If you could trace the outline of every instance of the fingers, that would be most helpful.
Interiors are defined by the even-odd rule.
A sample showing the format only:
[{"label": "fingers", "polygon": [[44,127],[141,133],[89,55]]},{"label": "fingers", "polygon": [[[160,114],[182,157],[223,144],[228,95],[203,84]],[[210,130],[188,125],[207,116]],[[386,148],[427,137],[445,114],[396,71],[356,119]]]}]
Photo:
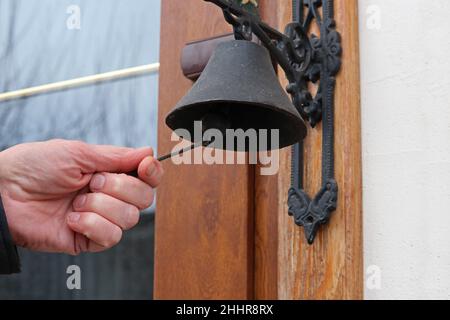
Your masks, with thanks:
[{"label": "fingers", "polygon": [[146,157],[140,164],[138,168],[138,172],[139,178],[143,181],[147,183],[154,188],[158,187],[161,182],[164,171],[162,167],[161,163],[151,156],[152,157]]},{"label": "fingers", "polygon": [[135,206],[142,210],[149,207],[152,204],[154,196],[154,192],[151,186],[144,182],[136,178],[123,174],[100,173],[94,175],[90,183],[90,189],[94,192],[99,193],[103,193],[127,203]]},{"label": "fingers", "polygon": [[76,233],[75,236],[75,241],[73,251],[69,252],[69,254],[76,255],[81,254],[79,253],[89,252],[93,253],[102,252],[108,249],[109,249],[89,239],[80,233]]},{"label": "fingers", "polygon": [[[86,251],[98,252],[108,249],[116,245],[121,240],[122,234],[121,228],[96,213],[90,212],[73,212],[68,215],[67,222],[69,227],[75,232],[83,235],[90,240],[90,242]],[[93,241],[96,244],[92,244]]]},{"label": "fingers", "polygon": [[139,209],[135,206],[102,193],[89,193],[80,195],[74,200],[73,205],[75,211],[80,212],[93,212],[99,215],[118,226],[123,230],[128,230],[134,227],[139,221],[140,214]]},{"label": "fingers", "polygon": [[123,230],[127,230],[135,226],[139,219],[139,210],[149,207],[153,203],[154,193],[151,185],[157,186],[161,180],[162,168],[155,160],[148,159],[141,165],[141,170],[146,170],[145,182],[125,174],[103,173],[95,174],[92,178],[89,186],[93,193],[87,193],[77,196],[73,203],[74,212],[69,214],[67,220],[68,225],[76,234],[75,252],[98,252],[103,251],[117,244],[121,240]]},{"label": "fingers", "polygon": [[84,173],[104,172],[128,172],[136,169],[141,161],[146,157],[153,156],[153,149],[147,147],[139,149],[134,149],[121,147],[98,145],[79,144],[81,151],[83,167]]},{"label": "fingers", "polygon": [[102,193],[80,194],[74,201],[73,206],[75,212],[70,213],[67,218],[67,224],[76,234],[74,252],[76,254],[83,252],[100,252],[108,249],[118,244],[122,236],[122,230],[127,230],[132,228],[138,223],[140,213],[137,207]]}]

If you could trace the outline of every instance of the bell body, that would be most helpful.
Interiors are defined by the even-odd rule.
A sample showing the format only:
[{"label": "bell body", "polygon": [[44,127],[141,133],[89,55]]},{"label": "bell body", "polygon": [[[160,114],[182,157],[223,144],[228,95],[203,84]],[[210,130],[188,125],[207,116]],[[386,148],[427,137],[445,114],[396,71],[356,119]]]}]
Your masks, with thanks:
[{"label": "bell body", "polygon": [[[218,129],[222,132],[227,129],[242,130],[279,129],[279,149],[296,143],[302,140],[306,134],[306,126],[288,96],[281,86],[275,73],[269,53],[266,48],[252,42],[246,41],[233,40],[219,44],[202,74],[185,97],[184,96],[166,118],[166,123],[172,130],[187,129],[194,138],[194,121],[203,121],[203,130]],[[275,149],[269,141],[268,147],[258,147],[260,151],[264,149]],[[224,144],[223,149],[230,149]]]}]

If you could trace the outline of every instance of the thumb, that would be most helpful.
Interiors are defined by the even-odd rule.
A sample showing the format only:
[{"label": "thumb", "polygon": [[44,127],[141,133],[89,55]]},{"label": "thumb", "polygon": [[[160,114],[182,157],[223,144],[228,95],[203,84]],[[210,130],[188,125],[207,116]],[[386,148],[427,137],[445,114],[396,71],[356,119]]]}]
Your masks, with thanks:
[{"label": "thumb", "polygon": [[137,169],[141,161],[145,158],[153,155],[153,148],[148,147],[136,149],[121,147],[101,145],[88,145],[84,153],[85,159],[84,158],[82,167],[83,173],[107,172],[118,173],[125,173]]}]

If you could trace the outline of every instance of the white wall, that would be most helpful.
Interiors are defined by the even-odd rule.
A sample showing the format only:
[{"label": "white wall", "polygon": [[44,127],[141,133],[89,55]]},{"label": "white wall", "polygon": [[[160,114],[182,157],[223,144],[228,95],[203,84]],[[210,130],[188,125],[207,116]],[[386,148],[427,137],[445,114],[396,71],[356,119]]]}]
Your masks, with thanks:
[{"label": "white wall", "polygon": [[[364,197],[364,242],[366,273],[366,299],[435,299],[450,299],[450,17],[450,0],[359,0],[362,80],[362,106]],[[376,276],[378,267],[381,272],[380,288],[376,290]]]}]

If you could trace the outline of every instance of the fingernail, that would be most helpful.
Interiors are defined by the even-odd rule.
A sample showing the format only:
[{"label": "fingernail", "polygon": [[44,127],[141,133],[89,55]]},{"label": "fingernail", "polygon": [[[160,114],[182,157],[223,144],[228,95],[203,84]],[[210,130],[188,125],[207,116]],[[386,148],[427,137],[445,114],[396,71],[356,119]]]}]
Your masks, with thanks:
[{"label": "fingernail", "polygon": [[100,174],[96,175],[95,175],[91,182],[91,184],[90,186],[92,190],[100,190],[104,187],[106,180],[105,176]]},{"label": "fingernail", "polygon": [[79,221],[80,219],[80,214],[75,212],[69,214],[68,219],[70,222],[75,223]]},{"label": "fingernail", "polygon": [[147,170],[147,176],[150,177],[155,174],[156,170],[155,160],[153,159],[149,166]]},{"label": "fingernail", "polygon": [[87,197],[86,195],[81,195],[77,197],[74,202],[74,207],[77,208],[82,208],[84,205],[86,201]]}]

